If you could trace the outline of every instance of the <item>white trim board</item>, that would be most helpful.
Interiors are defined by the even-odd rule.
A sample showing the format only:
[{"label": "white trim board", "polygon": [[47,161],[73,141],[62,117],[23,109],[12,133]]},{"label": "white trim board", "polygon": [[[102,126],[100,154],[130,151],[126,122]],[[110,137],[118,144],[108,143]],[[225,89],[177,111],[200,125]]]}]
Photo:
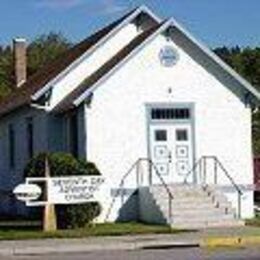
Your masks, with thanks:
[{"label": "white trim board", "polygon": [[208,48],[198,41],[188,32],[179,24],[174,20],[176,19],[171,18],[163,24],[150,36],[126,57],[121,61],[112,69],[100,79],[96,83],[77,98],[75,99],[73,103],[76,107],[80,105],[87,97],[90,93],[94,91],[97,87],[109,77],[126,62],[134,55],[138,52],[155,37],[161,33],[169,27],[172,26],[178,29],[182,33],[194,44],[198,47],[210,58],[226,71],[246,89],[252,94],[253,94],[256,99],[260,101],[260,93],[248,82],[244,79],[236,72],[224,62],[212,51]]},{"label": "white trim board", "polygon": [[152,34],[143,42],[136,48],[123,59],[113,68],[107,73],[98,80],[93,86],[88,89],[81,95],[77,98],[75,100],[73,103],[76,107],[78,106],[88,97],[89,93],[93,92],[97,87],[114,73],[126,62],[137,53],[149,42],[153,39],[159,34],[168,28],[168,27],[172,22],[173,21],[169,20],[165,22]]},{"label": "white trim board", "polygon": [[153,13],[150,9],[143,5],[142,6],[136,9],[132,14],[125,18],[125,20],[124,20],[105,36],[102,38],[89,49],[82,55],[72,63],[64,70],[61,72],[44,86],[39,90],[31,96],[31,99],[35,101],[39,98],[47,91],[55,85],[57,81],[58,81],[63,77],[65,76],[72,70],[88,56],[90,55],[106,41],[110,38],[122,28],[136,18],[140,13],[144,12],[146,13],[158,23],[162,20],[161,19]]},{"label": "white trim board", "polygon": [[260,100],[260,92],[259,92],[246,80],[241,76],[232,68],[220,58],[203,43],[195,38],[191,33],[187,31],[184,27],[173,18],[172,19],[175,27],[182,33],[194,44],[198,47],[208,56],[227,72],[234,78],[252,94],[259,100]]}]

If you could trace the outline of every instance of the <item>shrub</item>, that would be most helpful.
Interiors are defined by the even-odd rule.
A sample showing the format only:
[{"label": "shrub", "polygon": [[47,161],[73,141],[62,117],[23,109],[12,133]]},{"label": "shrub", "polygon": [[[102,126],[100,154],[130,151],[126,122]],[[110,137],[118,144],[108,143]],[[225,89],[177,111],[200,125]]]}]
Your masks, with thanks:
[{"label": "shrub", "polygon": [[58,223],[58,228],[64,229],[65,228],[74,228],[83,227],[88,223],[91,221],[101,213],[101,208],[99,204],[100,203],[93,202],[89,202],[91,203],[73,205],[67,206],[61,205],[57,205],[56,208]]},{"label": "shrub", "polygon": [[[48,159],[51,177],[66,176],[89,175],[100,175],[100,173],[94,164],[90,162],[86,162],[83,160],[77,159],[70,154],[64,153],[42,153],[31,159],[24,169],[24,173],[25,177],[44,177],[45,169],[45,161],[47,157]],[[75,228],[82,227],[91,221],[100,214],[101,210],[100,204],[97,202],[93,202],[89,203],[70,205],[55,205],[55,208],[57,216],[57,223],[59,228]]]},{"label": "shrub", "polygon": [[100,173],[94,164],[90,162],[86,162],[80,158],[79,160],[72,156],[71,154],[58,152],[60,153],[41,153],[35,157],[31,159],[25,168],[24,173],[25,177],[44,177],[45,171],[45,159],[48,158],[51,176],[53,177],[64,176],[90,175],[100,175]]}]

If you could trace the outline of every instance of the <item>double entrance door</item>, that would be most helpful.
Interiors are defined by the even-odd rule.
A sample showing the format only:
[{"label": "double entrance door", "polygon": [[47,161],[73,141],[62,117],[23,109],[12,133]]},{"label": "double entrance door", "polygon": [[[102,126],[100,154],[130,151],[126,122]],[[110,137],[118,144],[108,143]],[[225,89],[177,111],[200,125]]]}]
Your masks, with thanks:
[{"label": "double entrance door", "polygon": [[[178,118],[175,121],[174,118],[158,120],[157,117],[153,122],[153,116],[151,116],[152,121],[150,121],[149,130],[150,153],[150,157],[157,170],[157,173],[160,174],[167,183],[182,183],[193,166],[193,134],[191,120],[191,114],[190,110],[185,109],[187,110],[186,117],[182,119]],[[158,179],[158,175],[157,177],[154,168],[152,171],[152,177],[154,180]],[[188,181],[191,182],[193,181],[193,174],[190,174]],[[172,112],[173,117],[175,112]],[[182,115],[185,116],[185,113]],[[162,114],[162,108],[161,111]]]}]

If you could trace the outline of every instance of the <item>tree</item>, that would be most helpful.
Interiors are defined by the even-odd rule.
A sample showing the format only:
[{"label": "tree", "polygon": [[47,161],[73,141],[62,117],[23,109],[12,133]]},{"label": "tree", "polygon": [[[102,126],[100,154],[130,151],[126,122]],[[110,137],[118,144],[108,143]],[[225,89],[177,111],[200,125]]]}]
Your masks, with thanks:
[{"label": "tree", "polygon": [[50,33],[46,35],[42,35],[34,40],[28,47],[28,65],[27,69],[28,75],[32,75],[33,74],[43,66],[47,64],[62,54],[71,47],[72,44],[63,36],[59,33],[50,32]]},{"label": "tree", "polygon": [[224,47],[219,47],[215,49],[214,50],[215,53],[225,62],[232,66],[232,60],[231,53],[229,49],[227,47],[223,46]]},{"label": "tree", "polygon": [[[28,77],[35,73],[39,69],[46,64],[50,62],[59,56],[67,50],[72,45],[62,34],[58,33],[50,32],[49,34],[45,34],[40,36],[30,43],[28,47],[27,54],[28,61],[27,65],[27,71]],[[4,47],[0,46],[0,98],[1,98],[9,94],[15,85],[14,71],[13,60],[13,52],[11,46]]]},{"label": "tree", "polygon": [[12,88],[14,80],[13,66],[12,51],[10,47],[8,46],[5,48],[1,47],[0,56],[0,98],[9,94]]},{"label": "tree", "polygon": [[254,154],[259,155],[260,155],[260,111],[258,110],[257,112],[253,114],[253,125],[252,127],[253,141]]}]

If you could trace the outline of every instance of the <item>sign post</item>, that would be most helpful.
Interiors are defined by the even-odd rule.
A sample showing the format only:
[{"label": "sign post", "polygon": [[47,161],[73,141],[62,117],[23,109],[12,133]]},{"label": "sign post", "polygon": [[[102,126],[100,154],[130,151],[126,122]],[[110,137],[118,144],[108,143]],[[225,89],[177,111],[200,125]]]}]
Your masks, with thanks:
[{"label": "sign post", "polygon": [[[46,193],[47,199],[47,203],[44,207],[43,224],[43,230],[47,232],[57,231],[57,219],[55,209],[55,205],[49,202],[48,197],[49,190],[48,192],[48,190],[49,188],[47,184],[47,195]],[[50,171],[48,159],[46,157],[45,164],[45,176],[48,180],[50,177]]]}]

